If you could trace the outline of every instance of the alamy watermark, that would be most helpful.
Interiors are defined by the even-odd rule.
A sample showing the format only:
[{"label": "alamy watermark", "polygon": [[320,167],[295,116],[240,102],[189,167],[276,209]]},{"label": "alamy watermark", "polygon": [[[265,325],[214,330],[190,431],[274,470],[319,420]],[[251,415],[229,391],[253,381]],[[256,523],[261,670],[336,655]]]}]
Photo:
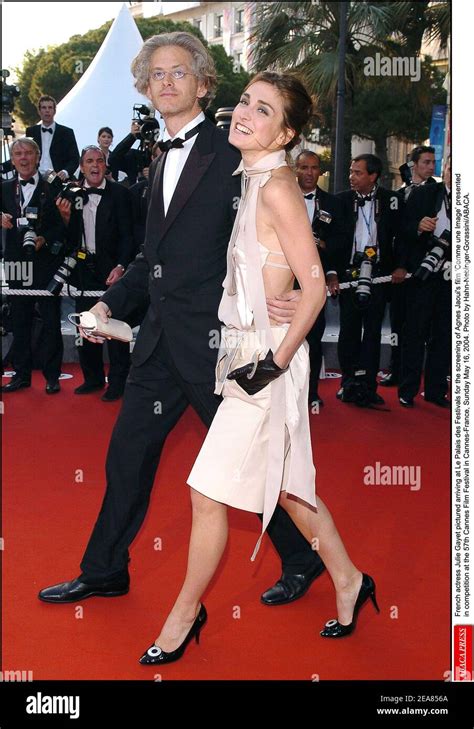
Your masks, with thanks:
[{"label": "alamy watermark", "polygon": [[364,75],[371,76],[409,77],[411,82],[416,82],[420,81],[421,75],[421,58],[412,56],[400,57],[393,57],[383,56],[378,52],[373,56],[364,57]]},{"label": "alamy watermark", "polygon": [[364,466],[364,476],[363,483],[366,485],[380,485],[384,486],[401,485],[409,486],[411,491],[418,491],[421,487],[421,466],[393,466],[383,465],[378,461],[373,465]]}]

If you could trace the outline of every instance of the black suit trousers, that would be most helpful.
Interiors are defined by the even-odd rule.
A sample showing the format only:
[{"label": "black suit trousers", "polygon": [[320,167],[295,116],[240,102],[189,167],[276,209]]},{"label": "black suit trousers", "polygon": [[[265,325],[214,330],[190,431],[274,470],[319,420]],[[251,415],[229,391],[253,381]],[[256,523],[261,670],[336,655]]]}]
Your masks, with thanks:
[{"label": "black suit trousers", "polygon": [[[221,401],[214,393],[214,383],[192,384],[183,380],[175,366],[164,333],[151,355],[141,366],[132,366],[126,385],[123,404],[112,434],[106,462],[107,489],[99,515],[81,563],[82,580],[90,584],[113,578],[125,577],[128,573],[129,547],[144,521],[162,450],[167,437],[190,403],[208,428]],[[268,530],[283,561],[283,570],[295,573],[310,569],[319,558],[282,509],[278,506]]]},{"label": "black suit trousers", "polygon": [[309,389],[309,398],[312,399],[319,395],[318,390],[320,372],[322,364],[323,353],[322,340],[326,325],[325,312],[325,307],[323,307],[311,329],[308,333],[306,337],[309,347],[310,368]]},{"label": "black suit trousers", "polygon": [[17,377],[30,381],[33,364],[31,342],[35,304],[37,305],[42,320],[41,341],[42,363],[42,371],[46,381],[58,379],[61,373],[61,366],[63,355],[63,343],[61,331],[60,297],[11,296],[11,321],[13,337],[12,362]]},{"label": "black suit trousers", "polygon": [[372,286],[371,300],[367,308],[362,310],[356,306],[353,288],[341,291],[339,299],[340,309],[340,329],[338,343],[338,356],[342,372],[342,387],[348,380],[353,378],[357,370],[366,370],[365,380],[370,391],[375,392],[377,385],[376,379],[380,361],[381,343],[381,332],[387,296],[386,286],[391,284],[376,284]]},{"label": "black suit trousers", "polygon": [[442,272],[430,276],[424,283],[411,278],[407,283],[407,315],[402,340],[401,380],[399,390],[399,396],[405,399],[413,399],[419,392],[426,347],[425,375],[424,384],[426,397],[430,399],[442,398],[446,395],[448,388],[447,377],[450,371],[451,353],[451,282],[443,277]]},{"label": "black suit trousers", "polygon": [[406,294],[408,281],[398,284],[391,285],[390,315],[391,333],[392,338],[390,370],[396,379],[400,379],[401,365],[402,339],[406,316],[407,309],[406,300]]}]

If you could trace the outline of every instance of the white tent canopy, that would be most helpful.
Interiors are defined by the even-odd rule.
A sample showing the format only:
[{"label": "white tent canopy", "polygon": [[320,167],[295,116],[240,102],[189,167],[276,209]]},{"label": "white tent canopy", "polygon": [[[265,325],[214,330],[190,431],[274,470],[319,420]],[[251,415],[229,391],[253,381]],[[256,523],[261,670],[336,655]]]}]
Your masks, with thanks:
[{"label": "white tent canopy", "polygon": [[80,150],[87,145],[97,143],[97,134],[100,127],[107,126],[112,128],[114,135],[114,146],[130,132],[133,104],[149,104],[148,100],[136,91],[133,84],[134,80],[130,70],[131,63],[144,43],[132,16],[124,4],[112,25],[103,43],[91,64],[77,83],[58,105],[55,119],[60,123],[73,128]]}]

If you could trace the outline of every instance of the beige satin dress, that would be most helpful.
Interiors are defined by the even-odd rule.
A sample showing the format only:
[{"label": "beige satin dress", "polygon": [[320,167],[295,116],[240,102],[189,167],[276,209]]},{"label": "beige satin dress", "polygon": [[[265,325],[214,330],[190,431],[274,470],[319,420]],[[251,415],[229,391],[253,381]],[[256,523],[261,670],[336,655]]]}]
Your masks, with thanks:
[{"label": "beige satin dress", "polygon": [[284,151],[276,151],[267,155],[249,169],[241,164],[233,174],[242,174],[242,195],[228,250],[226,278],[223,283],[224,290],[219,309],[219,317],[223,324],[216,371],[216,392],[224,398],[216,414],[187,481],[190,486],[212,499],[241,509],[263,514],[262,532],[252,556],[254,560],[282,489],[315,507],[315,476],[310,437],[308,407],[309,361],[307,342],[303,343],[293,357],[286,373],[251,397],[233,380],[225,379],[230,371],[245,364],[263,359],[270,348],[275,352],[285,335],[288,325],[271,326],[268,316],[262,270],[264,266],[289,268],[282,253],[269,250],[257,241],[256,214],[259,189],[268,182],[274,169],[286,165]]}]

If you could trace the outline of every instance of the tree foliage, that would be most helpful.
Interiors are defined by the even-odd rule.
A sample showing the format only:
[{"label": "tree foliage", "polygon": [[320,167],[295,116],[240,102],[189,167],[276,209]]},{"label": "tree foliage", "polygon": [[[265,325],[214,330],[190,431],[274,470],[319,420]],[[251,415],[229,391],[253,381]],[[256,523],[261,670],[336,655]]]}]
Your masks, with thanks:
[{"label": "tree foliage", "polygon": [[[99,28],[89,31],[83,35],[74,35],[66,43],[33,52],[29,51],[25,54],[22,68],[16,69],[21,95],[16,101],[15,110],[25,125],[35,124],[38,119],[36,106],[38,98],[43,94],[50,94],[59,102],[73,87],[91,63],[105,38],[112,22],[108,21]],[[222,46],[211,46],[209,49],[215,61],[219,82],[217,95],[212,104],[213,111],[222,106],[234,106],[238,96],[250,77],[244,70],[234,71],[232,58],[228,57]],[[195,34],[207,47],[207,43],[198,29],[188,22],[176,22],[158,17],[153,18],[140,18],[136,20],[137,26],[144,40],[158,33],[177,31],[185,31]]]}]

